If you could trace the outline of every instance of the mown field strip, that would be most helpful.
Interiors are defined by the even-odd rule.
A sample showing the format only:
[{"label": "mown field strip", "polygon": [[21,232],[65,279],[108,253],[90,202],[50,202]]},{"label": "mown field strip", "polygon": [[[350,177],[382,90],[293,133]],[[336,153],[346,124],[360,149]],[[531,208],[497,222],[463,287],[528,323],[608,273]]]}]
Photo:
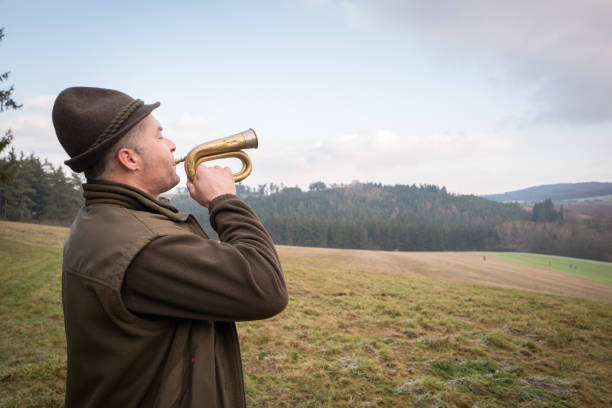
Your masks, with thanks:
[{"label": "mown field strip", "polygon": [[485,256],[493,256],[504,259],[529,265],[560,272],[572,275],[584,277],[596,281],[612,285],[612,263],[559,256],[525,253],[497,252],[480,252]]}]

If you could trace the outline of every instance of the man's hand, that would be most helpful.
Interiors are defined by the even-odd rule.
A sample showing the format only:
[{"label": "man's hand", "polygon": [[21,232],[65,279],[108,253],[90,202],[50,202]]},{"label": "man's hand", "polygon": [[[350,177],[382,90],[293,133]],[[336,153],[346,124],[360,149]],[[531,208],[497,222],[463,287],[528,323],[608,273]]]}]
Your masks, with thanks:
[{"label": "man's hand", "polygon": [[201,165],[198,167],[193,181],[187,181],[187,187],[191,197],[203,206],[207,207],[213,199],[221,195],[228,194],[236,194],[236,189],[234,181],[230,167],[221,168],[220,166],[208,167]]}]

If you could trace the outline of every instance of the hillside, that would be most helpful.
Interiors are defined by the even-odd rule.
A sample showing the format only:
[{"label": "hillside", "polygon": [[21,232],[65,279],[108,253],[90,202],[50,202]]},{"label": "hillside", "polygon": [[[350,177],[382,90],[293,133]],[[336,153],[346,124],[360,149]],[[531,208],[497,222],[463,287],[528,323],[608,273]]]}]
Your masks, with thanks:
[{"label": "hillside", "polygon": [[[267,193],[264,185],[257,191],[240,186],[238,192],[255,211],[277,244],[286,245],[352,249],[415,251],[507,251],[532,252],[608,261],[612,261],[612,217],[611,206],[592,206],[600,203],[566,203],[559,211],[563,216],[553,220],[533,218],[532,211],[516,203],[501,203],[470,195],[449,194],[444,187],[425,185],[399,185],[389,186],[373,183],[356,183],[346,186],[327,186],[321,182],[306,192],[297,188],[271,189]],[[199,206],[185,194],[172,196],[172,203],[182,211],[194,214],[205,227],[209,236],[217,237],[209,226],[207,210]]]},{"label": "hillside", "polygon": [[[435,279],[445,279],[461,282],[503,288],[510,288],[542,293],[579,297],[585,299],[612,302],[612,263],[597,263],[603,267],[607,283],[597,282],[593,280],[560,272],[553,269],[532,266],[510,261],[502,258],[515,253],[489,253],[465,252],[395,252],[278,246],[278,250],[281,255],[295,257],[333,264],[342,263],[349,269],[365,268],[372,271],[401,274],[406,277],[423,277]],[[571,258],[545,257],[557,266],[580,262]]]},{"label": "hillside", "polygon": [[[291,245],[344,248],[396,250],[459,250],[496,248],[496,227],[504,222],[526,220],[531,216],[518,205],[498,203],[474,196],[448,194],[447,189],[429,185],[415,186],[402,185],[388,186],[371,183],[365,184],[355,183],[349,186],[316,189],[306,192],[291,188],[265,195],[243,194],[244,200],[254,209],[277,243]],[[208,224],[207,211],[196,204],[186,195],[172,196],[172,202],[183,211],[192,213],[204,224]]]},{"label": "hillside", "polygon": [[549,198],[555,201],[573,200],[600,197],[612,195],[612,183],[598,182],[585,182],[581,183],[562,183],[547,185],[536,186],[518,190],[497,194],[484,195],[481,197],[498,202],[511,202],[532,203],[545,200]]},{"label": "hillside", "polygon": [[[612,405],[612,359],[612,311],[610,303],[586,299],[610,295],[611,286],[548,271],[487,258],[486,263],[476,254],[427,254],[288,247],[278,247],[290,295],[290,303],[284,312],[270,320],[238,323],[244,368],[247,404],[254,407],[470,407],[606,407]],[[0,222],[0,297],[0,340],[4,346],[0,349],[0,404],[4,407],[62,407],[66,371],[65,338],[62,319],[60,282],[61,246],[69,230],[62,228]],[[550,291],[571,296],[537,293],[532,290]]]}]

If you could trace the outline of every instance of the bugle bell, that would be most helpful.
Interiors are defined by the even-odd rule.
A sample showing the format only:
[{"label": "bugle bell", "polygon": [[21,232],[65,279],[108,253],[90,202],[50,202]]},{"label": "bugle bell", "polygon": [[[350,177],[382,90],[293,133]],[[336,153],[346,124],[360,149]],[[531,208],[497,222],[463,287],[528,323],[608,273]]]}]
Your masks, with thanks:
[{"label": "bugle bell", "polygon": [[248,155],[239,149],[258,148],[258,143],[257,136],[252,128],[234,135],[218,139],[201,144],[195,147],[183,158],[175,160],[175,164],[185,161],[185,169],[187,176],[191,181],[194,179],[197,167],[204,162],[226,158],[237,158],[242,162],[243,168],[238,172],[233,174],[234,181],[238,182],[248,177],[252,170],[252,163]]}]

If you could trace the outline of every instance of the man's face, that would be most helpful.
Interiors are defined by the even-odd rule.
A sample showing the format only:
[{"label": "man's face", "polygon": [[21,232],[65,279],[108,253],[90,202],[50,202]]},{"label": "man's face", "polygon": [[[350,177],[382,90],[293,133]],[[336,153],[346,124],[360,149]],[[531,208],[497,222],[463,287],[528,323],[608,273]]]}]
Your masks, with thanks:
[{"label": "man's face", "polygon": [[176,167],[172,153],[175,151],[176,147],[172,141],[163,137],[161,124],[152,115],[148,115],[143,121],[144,128],[141,133],[140,146],[139,153],[142,159],[141,183],[147,192],[156,197],[160,194],[169,190],[178,184],[180,179],[176,172]]}]

